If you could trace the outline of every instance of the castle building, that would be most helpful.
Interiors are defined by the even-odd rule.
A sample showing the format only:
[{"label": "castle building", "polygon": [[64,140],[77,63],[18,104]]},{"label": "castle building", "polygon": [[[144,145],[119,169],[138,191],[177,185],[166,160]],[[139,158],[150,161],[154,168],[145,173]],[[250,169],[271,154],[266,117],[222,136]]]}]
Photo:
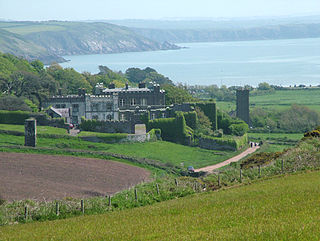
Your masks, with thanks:
[{"label": "castle building", "polygon": [[[132,88],[127,85],[123,88],[115,88],[115,84],[110,84],[107,89],[103,87],[102,82],[96,85],[93,95],[86,94],[84,90],[79,89],[78,95],[61,96],[61,91],[58,96],[51,97],[43,106],[45,108],[52,107],[47,113],[53,117],[59,115],[59,110],[64,109],[69,109],[70,122],[74,124],[79,124],[81,121],[81,117],[85,117],[87,119],[93,119],[105,121],[123,121],[128,120],[132,113],[138,110],[148,110],[156,113],[155,110],[165,109],[165,91],[160,89],[160,85],[154,85],[150,88],[146,88],[145,83],[140,83],[137,88]],[[161,117],[165,117],[162,112]],[[153,117],[156,118],[155,114]]]}]

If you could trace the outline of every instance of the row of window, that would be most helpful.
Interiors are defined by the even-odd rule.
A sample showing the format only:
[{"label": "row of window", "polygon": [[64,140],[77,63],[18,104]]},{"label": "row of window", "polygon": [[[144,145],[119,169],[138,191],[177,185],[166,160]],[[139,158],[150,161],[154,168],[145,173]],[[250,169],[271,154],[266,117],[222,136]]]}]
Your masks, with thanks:
[{"label": "row of window", "polygon": [[[131,98],[129,101],[130,106],[134,106],[139,104],[138,103],[136,99],[135,98]],[[140,105],[143,106],[147,106],[147,99],[145,98],[141,98],[140,101]],[[119,106],[123,107],[124,106],[126,105],[126,99],[120,99],[119,102]]]},{"label": "row of window", "polygon": [[[126,120],[125,115],[126,114],[122,113],[120,115],[120,121],[125,121]],[[151,121],[152,120],[156,119],[156,114],[154,113],[152,113],[150,117],[151,117]],[[165,113],[161,113],[161,117],[163,118],[167,118],[166,117]]]},{"label": "row of window", "polygon": [[107,104],[101,103],[95,103],[91,105],[91,110],[94,111],[99,111],[99,110],[103,111],[107,110],[108,111],[112,110],[112,104],[110,103],[105,103]]},{"label": "row of window", "polygon": [[[111,121],[113,118],[114,117],[110,114],[107,115],[107,117],[104,113],[103,115],[103,120],[107,120]],[[99,116],[98,115],[94,115],[93,114],[92,119],[98,120],[99,118]]]}]

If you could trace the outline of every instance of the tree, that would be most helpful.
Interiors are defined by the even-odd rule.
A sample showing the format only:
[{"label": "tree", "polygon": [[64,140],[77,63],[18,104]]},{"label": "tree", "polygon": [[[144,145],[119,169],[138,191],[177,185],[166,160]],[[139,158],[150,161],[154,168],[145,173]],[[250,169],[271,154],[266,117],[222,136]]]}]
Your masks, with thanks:
[{"label": "tree", "polygon": [[72,68],[63,68],[59,65],[57,64],[52,64],[51,66],[47,68],[47,73],[51,75],[59,84],[60,88],[62,88],[66,95],[67,94],[77,94],[79,88],[85,88],[87,92],[91,92],[92,88],[92,87],[85,77],[76,71]]},{"label": "tree", "polygon": [[31,111],[31,108],[25,103],[24,98],[19,98],[15,96],[4,96],[0,98],[0,110],[5,110],[14,111],[18,110],[25,111]]},{"label": "tree", "polygon": [[166,105],[177,104],[181,104],[187,102],[194,102],[198,99],[193,98],[189,93],[189,92],[184,89],[177,87],[173,85],[166,84],[161,87],[165,90],[166,104]]},{"label": "tree", "polygon": [[125,73],[126,77],[130,82],[137,83],[143,82],[146,78],[147,77],[147,73],[144,71],[138,68],[128,68]]}]

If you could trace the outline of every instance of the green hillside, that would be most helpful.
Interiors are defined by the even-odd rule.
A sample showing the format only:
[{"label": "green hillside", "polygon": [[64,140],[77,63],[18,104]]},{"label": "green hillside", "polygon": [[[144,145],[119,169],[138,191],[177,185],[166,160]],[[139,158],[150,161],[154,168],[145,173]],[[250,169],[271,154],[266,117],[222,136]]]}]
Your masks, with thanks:
[{"label": "green hillside", "polygon": [[[54,60],[58,62],[63,60],[57,56],[81,54],[88,54],[115,53],[135,51],[147,51],[158,50],[175,49],[179,47],[168,43],[161,43],[155,40],[151,40],[136,33],[128,28],[106,23],[65,22],[53,21],[45,22],[0,22],[0,39],[1,43],[0,51],[13,54],[24,57],[30,60],[39,58],[48,64]],[[49,55],[57,58],[44,58]],[[8,40],[15,38],[12,42]]]},{"label": "green hillside", "polygon": [[0,29],[0,52],[9,53],[10,53],[16,56],[20,56],[30,60],[38,59],[45,62],[51,62],[56,61],[60,62],[64,60],[64,59],[60,57],[55,54],[49,53],[45,48],[38,45],[26,39],[22,36],[12,32],[7,31],[3,29]]},{"label": "green hillside", "polygon": [[0,236],[4,240],[318,240],[320,236],[319,232],[320,192],[320,172],[313,172],[275,178],[232,189],[190,196],[181,199],[164,202],[151,206],[116,212],[112,212],[105,215],[84,216],[65,220],[0,227]]}]

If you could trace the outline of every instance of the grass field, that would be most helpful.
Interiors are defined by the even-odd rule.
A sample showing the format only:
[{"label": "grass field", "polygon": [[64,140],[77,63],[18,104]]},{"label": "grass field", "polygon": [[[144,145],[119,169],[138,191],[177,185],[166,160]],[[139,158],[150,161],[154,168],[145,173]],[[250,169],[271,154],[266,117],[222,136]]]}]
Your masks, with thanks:
[{"label": "grass field", "polygon": [[[39,126],[38,124],[37,129],[37,133],[40,134],[49,134],[64,135],[68,135],[67,130],[63,128],[58,128],[46,126]],[[0,130],[17,131],[23,133],[24,133],[24,125],[18,125],[4,124],[0,124]]]},{"label": "grass field", "polygon": [[[237,152],[229,151],[215,151],[202,149],[195,147],[191,147],[163,141],[140,143],[120,143],[116,144],[96,143],[85,141],[75,137],[63,138],[43,138],[39,137],[37,140],[37,147],[45,147],[54,149],[58,151],[62,151],[65,149],[75,149],[93,151],[103,151],[111,153],[115,153],[140,158],[146,158],[160,161],[164,163],[168,163],[179,166],[183,162],[185,167],[192,165],[197,168],[218,163],[227,159],[237,154]],[[0,146],[5,146],[16,145],[20,146],[24,145],[24,136],[17,136],[4,134],[0,134]]]},{"label": "grass field", "polygon": [[[315,88],[313,89],[301,89],[279,90],[275,91],[272,93],[264,95],[252,96],[250,98],[250,107],[258,107],[266,109],[277,110],[281,110],[288,109],[293,104],[297,104],[306,106],[313,110],[320,111],[320,95],[320,88]],[[217,106],[223,110],[230,111],[236,109],[235,102],[223,102],[217,101]]]},{"label": "grass field", "polygon": [[236,188],[195,195],[160,203],[150,206],[100,215],[84,216],[65,220],[0,227],[0,236],[2,240],[320,240],[320,221],[319,217],[320,207],[320,172],[311,172],[279,177]]},{"label": "grass field", "polygon": [[275,152],[282,151],[286,149],[290,148],[296,145],[299,140],[303,137],[303,134],[297,133],[248,133],[249,140],[257,142],[262,141],[265,143],[259,151],[262,152]]}]

